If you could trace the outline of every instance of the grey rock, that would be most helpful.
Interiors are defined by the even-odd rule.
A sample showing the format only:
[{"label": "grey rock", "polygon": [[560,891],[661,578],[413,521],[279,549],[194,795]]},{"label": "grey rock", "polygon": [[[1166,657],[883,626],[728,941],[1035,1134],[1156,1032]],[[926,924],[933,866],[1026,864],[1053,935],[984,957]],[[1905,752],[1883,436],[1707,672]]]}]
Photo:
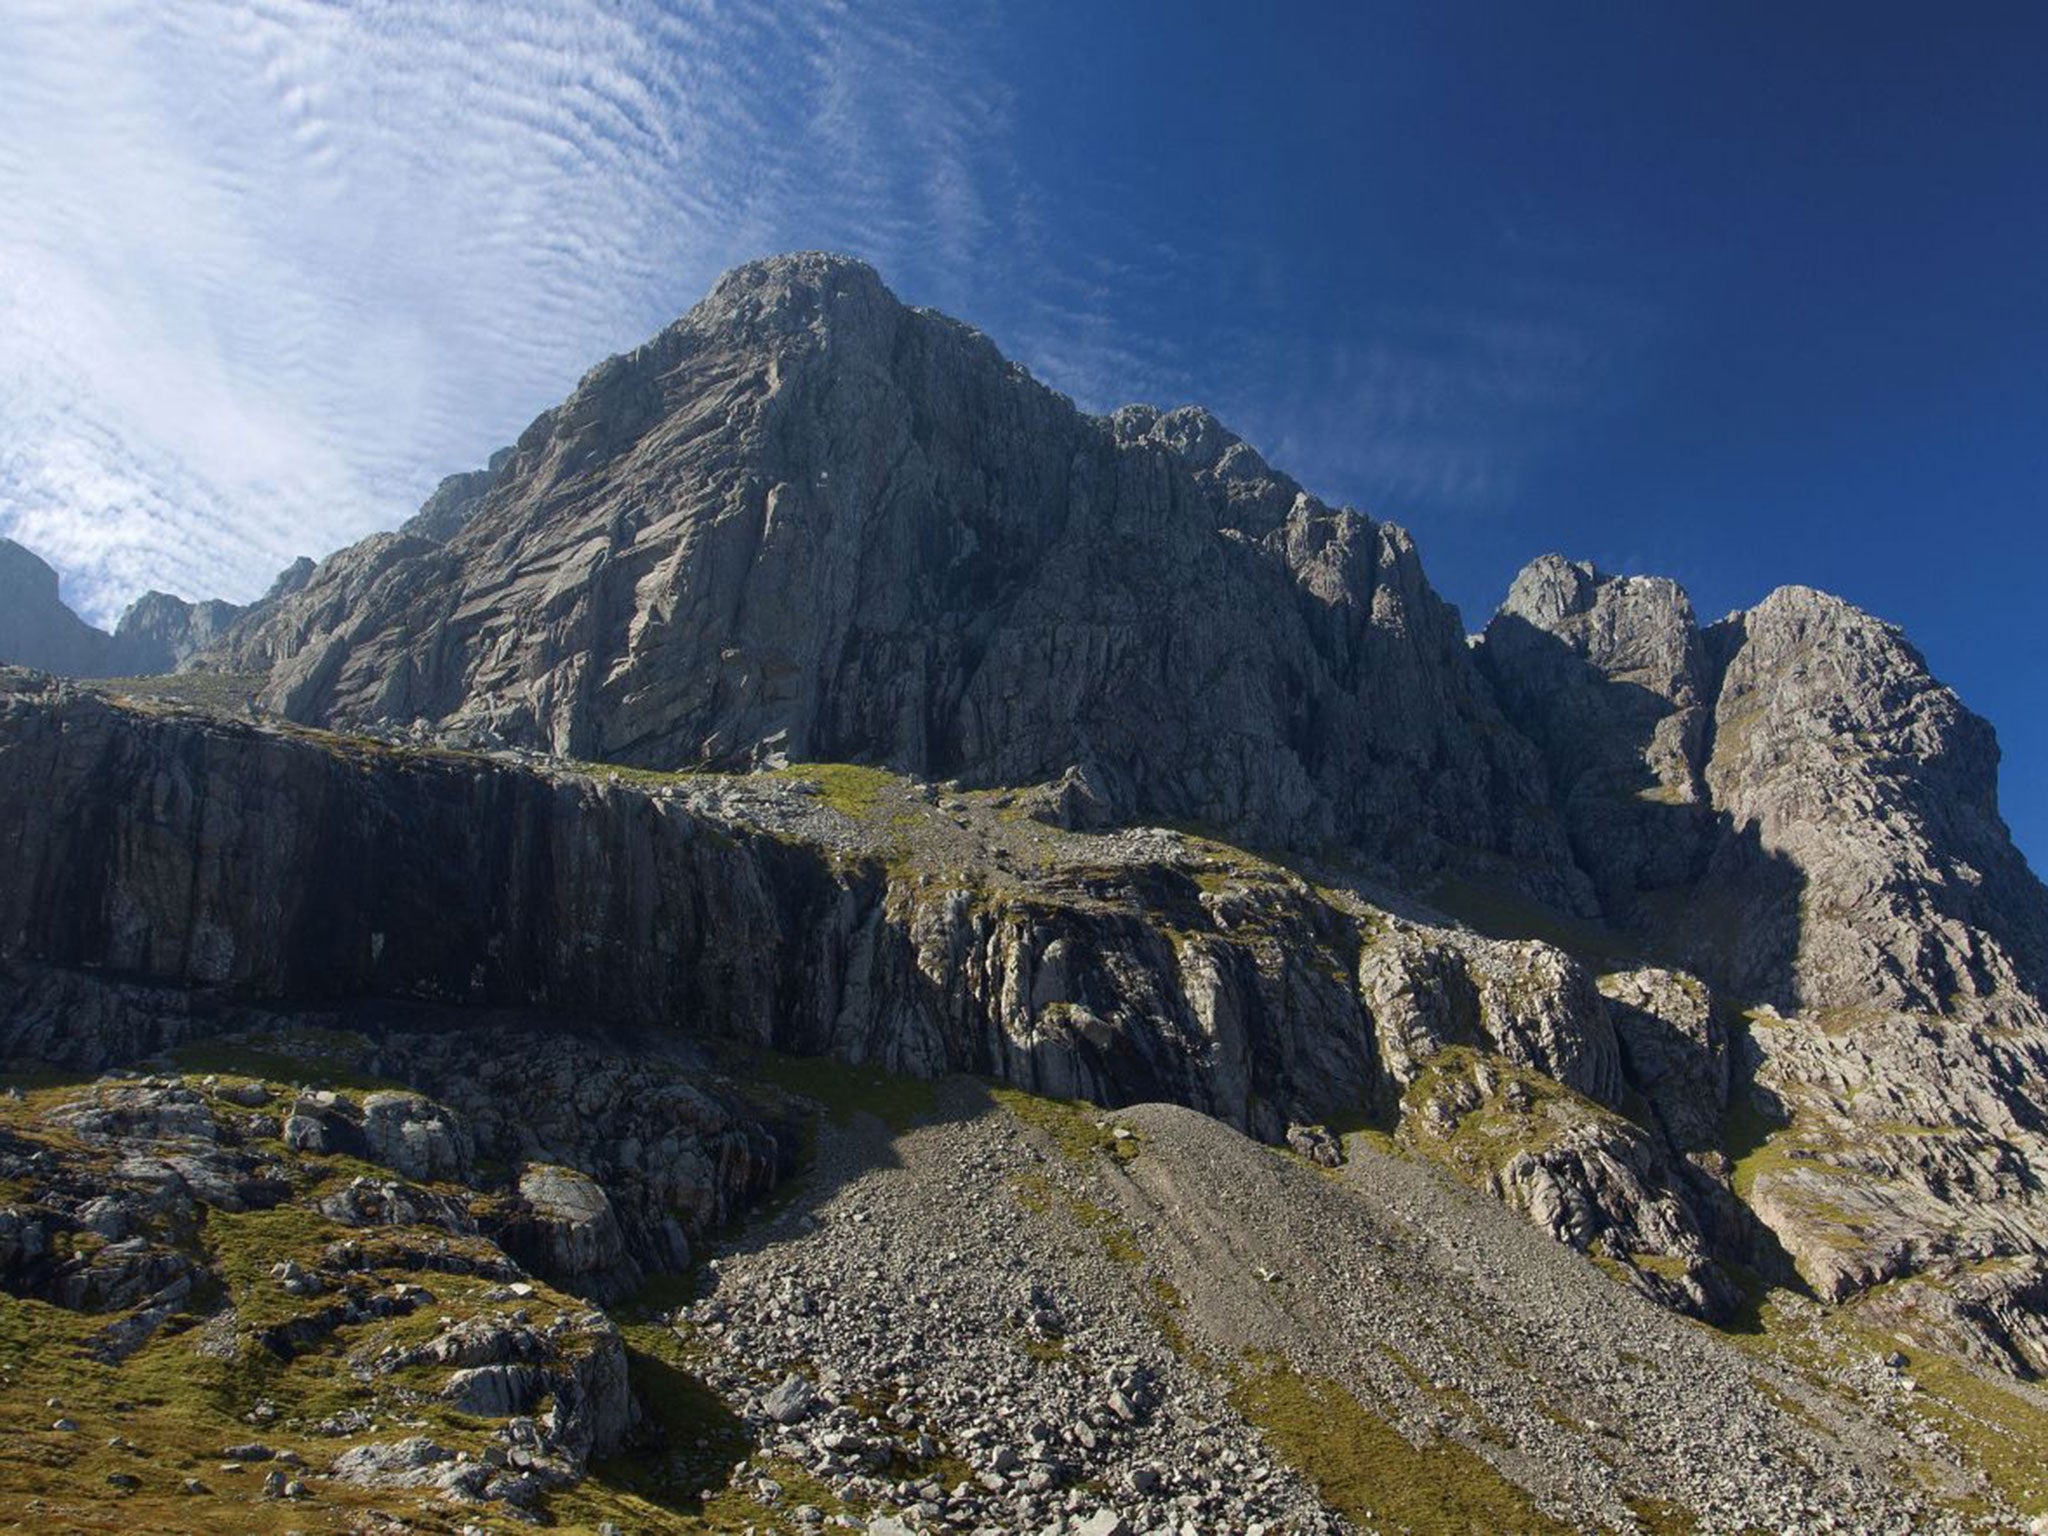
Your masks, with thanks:
[{"label": "grey rock", "polygon": [[811,1384],[799,1375],[790,1374],[762,1400],[762,1411],[779,1424],[790,1425],[800,1422],[812,1412],[816,1404],[816,1393]]},{"label": "grey rock", "polygon": [[380,1091],[366,1095],[362,1105],[362,1133],[370,1157],[410,1179],[425,1181],[462,1179],[475,1153],[466,1127],[445,1108],[418,1096],[394,1091]]},{"label": "grey rock", "polygon": [[514,450],[508,447],[495,452],[486,468],[444,478],[416,513],[400,529],[401,533],[444,543],[456,535],[477,510],[500,473],[513,456]]},{"label": "grey rock", "polygon": [[607,1194],[596,1181],[574,1170],[553,1165],[530,1165],[521,1172],[517,1189],[526,1211],[511,1237],[511,1247],[543,1275],[572,1284],[593,1280],[604,1281],[607,1289],[629,1289],[638,1282],[637,1270],[629,1270],[624,1235]]},{"label": "grey rock", "polygon": [[499,1364],[465,1368],[451,1373],[441,1393],[450,1404],[463,1412],[486,1417],[504,1418],[527,1412],[539,1399],[549,1383],[548,1374],[533,1366]]},{"label": "grey rock", "polygon": [[10,539],[0,538],[0,661],[74,677],[104,676],[110,636],[85,622],[60,600],[58,573],[35,554]]},{"label": "grey rock", "polygon": [[274,665],[264,702],[295,719],[350,725],[424,719],[444,730],[586,758],[663,767],[812,759],[879,762],[925,777],[1012,786],[1049,782],[1082,763],[1098,805],[1115,811],[1200,820],[1277,847],[1342,843],[1423,870],[1488,849],[1559,900],[1577,900],[1577,876],[1539,807],[1542,776],[1472,667],[1456,614],[1430,589],[1403,531],[1317,502],[1202,413],[1131,410],[1095,420],[1028,378],[968,327],[900,305],[866,266],[813,254],[758,263],[730,273],[700,306],[641,349],[596,367],[566,402],[535,421],[452,538],[382,534],[326,561],[304,589],[209,660],[231,670]]},{"label": "grey rock", "polygon": [[1342,1142],[1324,1126],[1295,1124],[1287,1127],[1286,1142],[1296,1153],[1321,1166],[1334,1168],[1342,1164],[1344,1158]]},{"label": "grey rock", "polygon": [[[2041,1039],[2048,958],[2048,897],[2011,844],[1996,808],[1997,749],[1989,728],[1940,685],[1899,631],[1828,595],[1792,586],[1702,632],[1671,584],[1607,576],[1550,557],[1525,570],[1479,652],[1510,716],[1544,748],[1555,792],[1611,922],[1749,1006],[1739,1052],[1701,993],[1671,973],[1642,970],[1605,979],[1629,1076],[1651,1103],[1664,1137],[1711,1178],[1725,1178],[1720,1111],[1728,1103],[1772,1124],[1783,1152],[1752,1183],[1748,1205],[1816,1291],[1834,1300],[1923,1269],[1944,1275],[1960,1255],[2037,1252],[2043,1239],[2020,1192],[2048,1152],[2034,1108],[2048,1087],[2037,1050],[2002,1051],[1992,1039]],[[2027,1369],[2027,1333],[1993,1325],[1991,1310],[1959,1305],[1948,1316],[1985,1318],[1978,1343],[2012,1369]]]},{"label": "grey rock", "polygon": [[1551,555],[1533,562],[1518,575],[1503,606],[1488,624],[1478,656],[1510,719],[1542,750],[1576,858],[1592,876],[1604,910],[1617,920],[1627,920],[1642,893],[1681,884],[1693,875],[1707,823],[1703,774],[1714,687],[1707,653],[1687,596],[1674,582],[1659,578],[1609,576]]}]

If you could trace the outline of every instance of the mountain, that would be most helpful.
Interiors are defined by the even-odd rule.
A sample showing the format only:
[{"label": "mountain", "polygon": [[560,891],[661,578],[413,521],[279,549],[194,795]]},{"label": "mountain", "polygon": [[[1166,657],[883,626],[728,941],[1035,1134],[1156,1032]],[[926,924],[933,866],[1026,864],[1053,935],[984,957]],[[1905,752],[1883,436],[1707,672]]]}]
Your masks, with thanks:
[{"label": "mountain", "polygon": [[[0,1108],[0,1278],[31,1324],[0,1413],[74,1402],[150,1528],[199,1528],[219,1506],[161,1476],[260,1426],[277,1496],[344,1520],[437,1499],[590,1525],[1149,1530],[1336,1529],[2017,1528],[2046,1509],[2048,1325],[2048,899],[1997,817],[1995,740],[1892,626],[1800,586],[1704,626],[1677,585],[1543,556],[1470,641],[1400,528],[1318,501],[1200,409],[1083,415],[953,320],[900,305],[860,263],[806,254],[742,267],[647,347],[603,364],[481,471],[448,478],[408,524],[298,570],[165,677],[101,685],[0,671],[0,1058],[38,1074]],[[256,710],[220,711],[219,674],[264,674]]]},{"label": "mountain", "polygon": [[82,620],[60,600],[58,573],[32,552],[11,540],[0,538],[0,659],[59,673],[84,676],[100,675],[110,637]]},{"label": "mountain", "polygon": [[57,572],[32,552],[10,540],[0,538],[0,661],[73,677],[138,677],[176,672],[201,653],[219,644],[236,621],[255,621],[280,599],[296,590],[312,574],[313,562],[305,557],[280,574],[267,594],[252,605],[237,605],[213,598],[195,603],[154,589],[139,596],[124,612],[112,635],[87,623],[60,600]]},{"label": "mountain", "polygon": [[306,590],[226,647],[224,667],[273,666],[265,703],[290,718],[341,725],[420,719],[512,745],[660,769],[839,759],[976,784],[1034,784],[1076,769],[1111,814],[1197,820],[1269,846],[1338,845],[1413,870],[1480,855],[1521,868],[1540,891],[1576,903],[1577,882],[1547,814],[1532,753],[1503,723],[1467,654],[1457,614],[1430,589],[1405,532],[1317,502],[1201,411],[1085,417],[961,324],[898,304],[870,268],[839,258],[801,255],[739,269],[674,328],[592,371],[563,405],[535,420],[445,543],[414,531],[376,537],[325,563]]}]

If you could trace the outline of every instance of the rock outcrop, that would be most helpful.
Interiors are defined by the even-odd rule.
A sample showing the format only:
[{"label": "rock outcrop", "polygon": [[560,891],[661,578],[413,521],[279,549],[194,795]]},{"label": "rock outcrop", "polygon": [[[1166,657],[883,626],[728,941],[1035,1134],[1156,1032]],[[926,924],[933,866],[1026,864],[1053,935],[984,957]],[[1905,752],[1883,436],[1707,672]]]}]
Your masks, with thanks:
[{"label": "rock outcrop", "polygon": [[[1826,594],[1791,586],[1703,631],[1671,582],[1607,575],[1548,556],[1524,570],[1479,652],[1509,715],[1543,749],[1560,810],[1611,924],[1723,988],[1729,1018],[1718,1025],[1700,1009],[1679,1039],[1658,1028],[1630,1027],[1637,1079],[1672,1084],[1656,1111],[1677,1144],[1698,1150],[1718,1142],[1701,1090],[1721,1081],[1732,1058],[1744,1085],[1734,1103],[1768,1132],[1741,1175],[1743,1196],[1818,1292],[1834,1300],[1931,1266],[1990,1262],[1998,1273],[2025,1275],[2048,1234],[2033,1213],[2035,1171],[2048,1167],[2039,1105],[2048,1100],[2048,896],[2012,844],[1996,808],[1997,747],[1989,727],[1935,679],[1899,631]],[[1740,1052],[1715,1038],[1733,1028]]]},{"label": "rock outcrop", "polygon": [[0,538],[0,661],[71,676],[103,676],[110,637],[84,621],[60,600],[58,573],[37,555],[10,539]]},{"label": "rock outcrop", "polygon": [[1502,723],[1466,652],[1457,614],[1430,589],[1405,533],[1312,498],[1201,411],[1084,417],[962,324],[900,305],[865,265],[802,255],[739,268],[689,315],[636,352],[607,361],[524,433],[477,503],[474,477],[443,489],[465,512],[371,539],[324,562],[304,591],[235,636],[209,662],[232,671],[272,667],[266,705],[296,720],[342,726],[410,722],[574,757],[665,769],[815,760],[871,762],[924,778],[1013,787],[1051,781],[1078,764],[1118,814],[1200,820],[1260,845],[1307,848],[1335,842],[1406,869],[1489,856],[1567,906],[1582,888],[1546,815],[1534,756]]}]

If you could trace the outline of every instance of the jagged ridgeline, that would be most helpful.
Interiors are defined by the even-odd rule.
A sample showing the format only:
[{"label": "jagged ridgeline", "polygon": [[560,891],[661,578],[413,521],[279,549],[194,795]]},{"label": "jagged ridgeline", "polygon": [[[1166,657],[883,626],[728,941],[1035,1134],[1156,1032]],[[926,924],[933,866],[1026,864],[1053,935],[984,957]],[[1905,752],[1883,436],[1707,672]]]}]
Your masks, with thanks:
[{"label": "jagged ridgeline", "polygon": [[[0,1487],[56,1499],[103,1475],[123,1498],[218,1499],[211,1447],[200,1492],[41,1426],[46,1398],[157,1403],[182,1423],[260,1424],[308,1469],[277,1510],[504,1511],[719,1527],[835,1516],[990,1526],[1483,1528],[1796,1526],[1841,1508],[1941,1523],[2041,1514],[2048,1414],[2026,1383],[2048,1366],[2047,898],[1998,819],[1995,742],[1893,627],[1799,586],[1706,627],[1675,584],[1540,558],[1472,640],[1398,527],[1320,502],[1200,409],[1083,415],[957,321],[904,306],[859,262],[808,254],[745,266],[646,347],[603,364],[481,471],[449,478],[411,522],[287,575],[247,610],[146,599],[112,638],[55,617],[55,584],[21,562],[14,658],[69,673],[172,673],[97,685],[9,671],[0,709],[0,1041],[22,1089],[0,1112],[0,1280],[18,1301],[1,1411],[35,1410],[41,1472],[0,1459]],[[803,1205],[689,1286],[674,1282],[777,1188]],[[967,1215],[932,1211],[947,1168],[985,1170]],[[1349,1307],[1289,1285],[1311,1272],[1377,1300]],[[1683,1386],[1715,1404],[1704,1429],[1661,1404]],[[852,1234],[875,1210],[906,1229],[893,1248]],[[1222,1446],[1247,1470],[1235,1487],[1203,1480]]]}]

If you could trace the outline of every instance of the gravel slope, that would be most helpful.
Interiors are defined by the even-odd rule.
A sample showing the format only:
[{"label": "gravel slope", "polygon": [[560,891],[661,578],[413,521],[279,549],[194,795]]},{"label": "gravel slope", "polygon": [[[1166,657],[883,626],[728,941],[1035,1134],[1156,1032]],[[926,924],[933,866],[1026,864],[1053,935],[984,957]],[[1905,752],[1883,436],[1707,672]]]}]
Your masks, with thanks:
[{"label": "gravel slope", "polygon": [[[1187,1531],[1499,1528],[1495,1496],[1527,1498],[1527,1529],[1968,1530],[1943,1508],[1972,1489],[1946,1459],[1775,1359],[1648,1304],[1482,1197],[1354,1137],[1345,1167],[1326,1172],[1182,1108],[1148,1104],[1103,1117],[1005,1096],[958,1078],[942,1085],[935,1119],[894,1138],[868,1117],[822,1128],[816,1167],[792,1203],[712,1262],[705,1296],[675,1319],[710,1382],[765,1433],[757,1460],[805,1464],[852,1507],[893,1508],[910,1523],[988,1530]],[[1281,1448],[1326,1474],[1320,1451],[1259,1430],[1260,1400],[1244,1386],[1284,1369],[1297,1381],[1338,1383],[1421,1453],[1396,1454],[1365,1483],[1387,1491],[1388,1509],[1334,1484],[1331,1510]],[[959,1460],[954,1476],[895,1482],[859,1450],[918,1438]],[[1441,1518],[1418,1527],[1394,1484],[1420,1477]],[[790,1424],[776,1424],[774,1393],[794,1374],[811,1400]],[[1323,1426],[1333,1447],[1359,1437],[1346,1407]],[[2017,1527],[2011,1510],[1985,1523]]]}]

